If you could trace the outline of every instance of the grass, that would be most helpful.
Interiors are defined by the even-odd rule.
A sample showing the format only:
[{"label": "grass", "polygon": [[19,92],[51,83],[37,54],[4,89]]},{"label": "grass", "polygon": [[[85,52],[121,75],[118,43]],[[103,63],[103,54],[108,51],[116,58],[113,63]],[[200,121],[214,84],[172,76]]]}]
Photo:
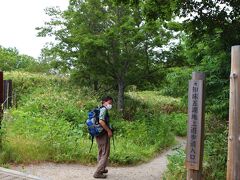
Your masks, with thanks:
[{"label": "grass", "polygon": [[159,112],[160,111],[164,113],[180,112],[184,112],[185,110],[184,106],[182,103],[180,98],[174,98],[169,96],[165,96],[161,95],[159,91],[143,91],[141,92],[128,92],[127,94],[133,99],[137,99],[142,102],[143,102],[150,108],[155,112]]},{"label": "grass", "polygon": [[185,157],[186,159],[185,153],[183,149],[178,149],[174,154],[168,157],[168,161],[167,170],[164,174],[163,180],[185,180],[186,178],[186,171],[184,161],[185,163]]},{"label": "grass", "polygon": [[[203,169],[203,174],[205,179],[210,180],[216,180],[214,179],[222,180],[226,179],[227,149],[227,144],[228,130],[226,122],[222,122],[216,115],[207,113],[209,114],[205,114],[205,131],[204,146]],[[165,174],[164,179],[169,180],[179,180],[186,179],[186,175],[185,160],[186,156],[183,149],[179,149],[176,153],[168,157],[168,168]]]},{"label": "grass", "polygon": [[[0,155],[0,163],[5,165],[9,163],[35,163],[44,161],[59,162],[73,162],[85,164],[91,164],[96,162],[97,147],[95,142],[91,153],[88,152],[91,144],[85,124],[88,110],[99,104],[97,94],[84,87],[79,88],[71,84],[66,77],[61,77],[51,76],[40,74],[34,74],[22,72],[9,72],[5,74],[5,78],[13,80],[15,92],[18,94],[18,107],[8,110],[4,117],[2,130],[3,144],[3,149]],[[159,92],[147,91],[142,92],[128,92],[126,98],[126,119],[120,117],[115,108],[110,113],[112,123],[115,128],[115,139],[116,149],[111,151],[111,164],[116,165],[132,165],[148,161],[165,148],[171,146],[174,142],[174,136],[179,135],[184,136],[186,133],[186,115],[183,111],[180,100],[162,96]]]}]

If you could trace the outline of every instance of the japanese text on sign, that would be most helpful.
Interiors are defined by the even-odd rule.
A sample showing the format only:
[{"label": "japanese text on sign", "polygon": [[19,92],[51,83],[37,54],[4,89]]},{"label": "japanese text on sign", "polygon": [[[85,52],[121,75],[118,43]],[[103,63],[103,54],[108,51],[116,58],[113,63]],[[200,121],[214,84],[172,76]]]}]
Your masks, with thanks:
[{"label": "japanese text on sign", "polygon": [[202,96],[203,88],[203,81],[201,80],[191,80],[189,84],[189,97],[188,118],[188,134],[187,155],[187,159],[186,163],[188,167],[188,168],[198,170],[199,168],[200,144],[201,138],[200,140],[201,132],[201,128],[202,108],[202,100],[203,94]]}]

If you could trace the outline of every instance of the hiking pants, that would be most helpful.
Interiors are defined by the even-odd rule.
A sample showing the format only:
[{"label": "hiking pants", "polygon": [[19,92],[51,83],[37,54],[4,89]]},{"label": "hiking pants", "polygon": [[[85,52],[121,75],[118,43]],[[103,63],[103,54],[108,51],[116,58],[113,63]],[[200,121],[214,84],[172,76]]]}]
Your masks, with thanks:
[{"label": "hiking pants", "polygon": [[95,173],[95,174],[99,174],[106,169],[106,165],[107,166],[110,153],[110,138],[109,138],[107,133],[104,133],[103,135],[96,137],[96,139],[98,146],[98,164],[97,169]]}]

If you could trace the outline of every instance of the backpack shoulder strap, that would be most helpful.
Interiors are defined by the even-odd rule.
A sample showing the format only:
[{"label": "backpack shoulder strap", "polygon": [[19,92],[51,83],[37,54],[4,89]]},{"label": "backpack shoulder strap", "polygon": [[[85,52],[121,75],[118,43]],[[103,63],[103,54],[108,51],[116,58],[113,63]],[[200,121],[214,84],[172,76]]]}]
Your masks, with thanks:
[{"label": "backpack shoulder strap", "polygon": [[108,116],[108,109],[104,106],[102,106],[99,108],[100,112],[102,108],[105,108],[106,109],[106,113],[105,118],[107,114]]},{"label": "backpack shoulder strap", "polygon": [[106,108],[107,111],[107,108],[106,107],[102,105],[102,107],[101,105],[99,109],[104,108]]}]

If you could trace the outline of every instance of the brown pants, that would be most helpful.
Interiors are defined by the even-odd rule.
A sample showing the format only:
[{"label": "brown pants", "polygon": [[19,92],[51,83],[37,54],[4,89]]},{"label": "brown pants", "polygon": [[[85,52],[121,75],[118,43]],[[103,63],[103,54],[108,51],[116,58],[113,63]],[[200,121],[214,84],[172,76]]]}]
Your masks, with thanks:
[{"label": "brown pants", "polygon": [[96,139],[98,146],[98,164],[97,169],[95,173],[95,174],[99,174],[103,171],[104,171],[108,163],[108,161],[110,153],[110,138],[109,138],[107,133],[104,133],[104,134],[98,137],[96,137]]}]

